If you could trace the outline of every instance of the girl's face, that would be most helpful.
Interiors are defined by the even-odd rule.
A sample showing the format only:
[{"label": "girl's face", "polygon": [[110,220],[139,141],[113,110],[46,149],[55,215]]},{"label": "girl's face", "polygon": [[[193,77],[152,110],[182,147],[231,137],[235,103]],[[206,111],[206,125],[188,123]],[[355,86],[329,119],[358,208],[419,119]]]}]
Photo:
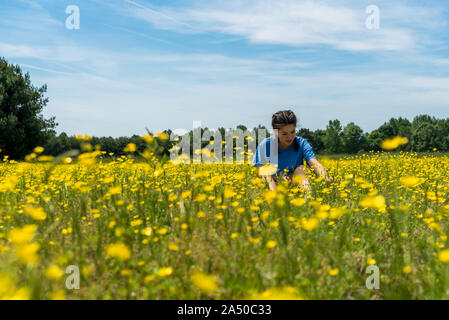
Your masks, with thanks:
[{"label": "girl's face", "polygon": [[278,134],[280,145],[282,148],[286,148],[290,146],[294,139],[296,135],[296,128],[294,124],[289,124],[278,129]]}]

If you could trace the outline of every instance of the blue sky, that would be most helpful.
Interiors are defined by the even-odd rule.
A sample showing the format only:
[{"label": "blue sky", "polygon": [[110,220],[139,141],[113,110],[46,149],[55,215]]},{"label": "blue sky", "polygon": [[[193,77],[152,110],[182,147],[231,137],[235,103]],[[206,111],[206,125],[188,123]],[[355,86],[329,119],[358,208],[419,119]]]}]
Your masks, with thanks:
[{"label": "blue sky", "polygon": [[[357,123],[366,131],[373,130],[390,118],[402,116],[410,119],[424,113],[439,117],[449,117],[449,1],[354,0],[330,1],[276,0],[179,1],[121,0],[1,0],[0,5],[0,55],[30,73],[32,82],[37,86],[47,83],[49,102],[44,112],[45,117],[56,116],[58,133],[63,132],[117,137],[144,133],[147,126],[151,131],[181,128],[191,130],[193,120],[201,121],[203,128],[234,127],[241,123],[251,128],[259,124],[270,126],[271,114],[280,109],[290,108],[297,114],[301,126],[312,129],[324,128],[329,120],[338,118],[344,125],[352,121]],[[66,9],[71,4],[80,8],[80,30],[66,29]],[[378,5],[380,16],[380,29],[368,29],[364,23],[368,16],[365,10],[368,5]]]}]

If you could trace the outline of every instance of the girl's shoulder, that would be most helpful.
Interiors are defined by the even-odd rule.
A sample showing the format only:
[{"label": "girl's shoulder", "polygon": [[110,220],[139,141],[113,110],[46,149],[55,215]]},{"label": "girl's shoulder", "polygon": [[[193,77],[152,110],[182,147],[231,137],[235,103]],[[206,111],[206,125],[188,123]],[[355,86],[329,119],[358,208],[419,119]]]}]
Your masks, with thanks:
[{"label": "girl's shoulder", "polygon": [[308,143],[307,139],[304,138],[299,136],[296,136],[296,139],[299,145],[300,146],[301,146]]}]

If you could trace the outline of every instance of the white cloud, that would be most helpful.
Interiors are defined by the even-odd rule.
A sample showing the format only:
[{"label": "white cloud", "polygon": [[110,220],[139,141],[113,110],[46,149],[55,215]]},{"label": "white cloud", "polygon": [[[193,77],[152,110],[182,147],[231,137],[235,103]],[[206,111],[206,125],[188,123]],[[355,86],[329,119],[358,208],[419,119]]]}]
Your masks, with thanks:
[{"label": "white cloud", "polygon": [[[129,15],[148,22],[161,29],[170,30],[182,33],[200,33],[217,32],[237,36],[245,37],[254,43],[277,44],[296,46],[319,45],[326,45],[342,50],[355,51],[378,50],[394,51],[411,49],[415,46],[417,40],[412,28],[417,26],[417,21],[431,17],[435,21],[441,21],[435,9],[412,8],[406,6],[382,7],[381,14],[381,28],[377,30],[368,30],[365,25],[366,14],[365,7],[354,1],[350,5],[342,6],[330,1],[288,0],[253,1],[242,1],[232,0],[225,2],[221,1],[195,2],[191,8],[175,8],[138,3],[134,1],[124,0],[129,5],[126,10]],[[437,25],[426,23],[427,27]],[[402,12],[408,13],[402,16]]]},{"label": "white cloud", "polygon": [[[421,89],[443,90],[449,90],[449,78],[445,77],[411,77],[407,82],[411,87],[415,87]],[[445,101],[449,102],[449,99]]]}]

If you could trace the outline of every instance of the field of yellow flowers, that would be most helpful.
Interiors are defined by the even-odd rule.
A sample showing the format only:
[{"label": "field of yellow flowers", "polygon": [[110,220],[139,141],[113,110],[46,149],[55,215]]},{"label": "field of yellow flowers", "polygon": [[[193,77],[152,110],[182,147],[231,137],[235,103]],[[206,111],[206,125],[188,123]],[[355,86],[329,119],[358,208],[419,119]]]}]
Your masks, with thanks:
[{"label": "field of yellow flowers", "polygon": [[[250,164],[176,164],[156,159],[150,147],[143,155],[148,161],[138,162],[131,155],[136,149],[129,145],[130,156],[104,162],[100,151],[87,148],[80,156],[55,159],[39,155],[43,150],[38,148],[23,162],[9,161],[6,156],[0,166],[0,299],[282,299],[449,299],[449,219],[449,158],[438,154],[420,157],[412,153],[378,153],[335,160],[319,159],[335,182],[329,183],[310,174],[312,192],[307,195],[297,186],[279,185],[276,191],[270,191]],[[369,264],[379,267],[380,289],[368,289],[365,284]],[[73,282],[79,269],[79,289],[67,286],[68,276]]]}]

